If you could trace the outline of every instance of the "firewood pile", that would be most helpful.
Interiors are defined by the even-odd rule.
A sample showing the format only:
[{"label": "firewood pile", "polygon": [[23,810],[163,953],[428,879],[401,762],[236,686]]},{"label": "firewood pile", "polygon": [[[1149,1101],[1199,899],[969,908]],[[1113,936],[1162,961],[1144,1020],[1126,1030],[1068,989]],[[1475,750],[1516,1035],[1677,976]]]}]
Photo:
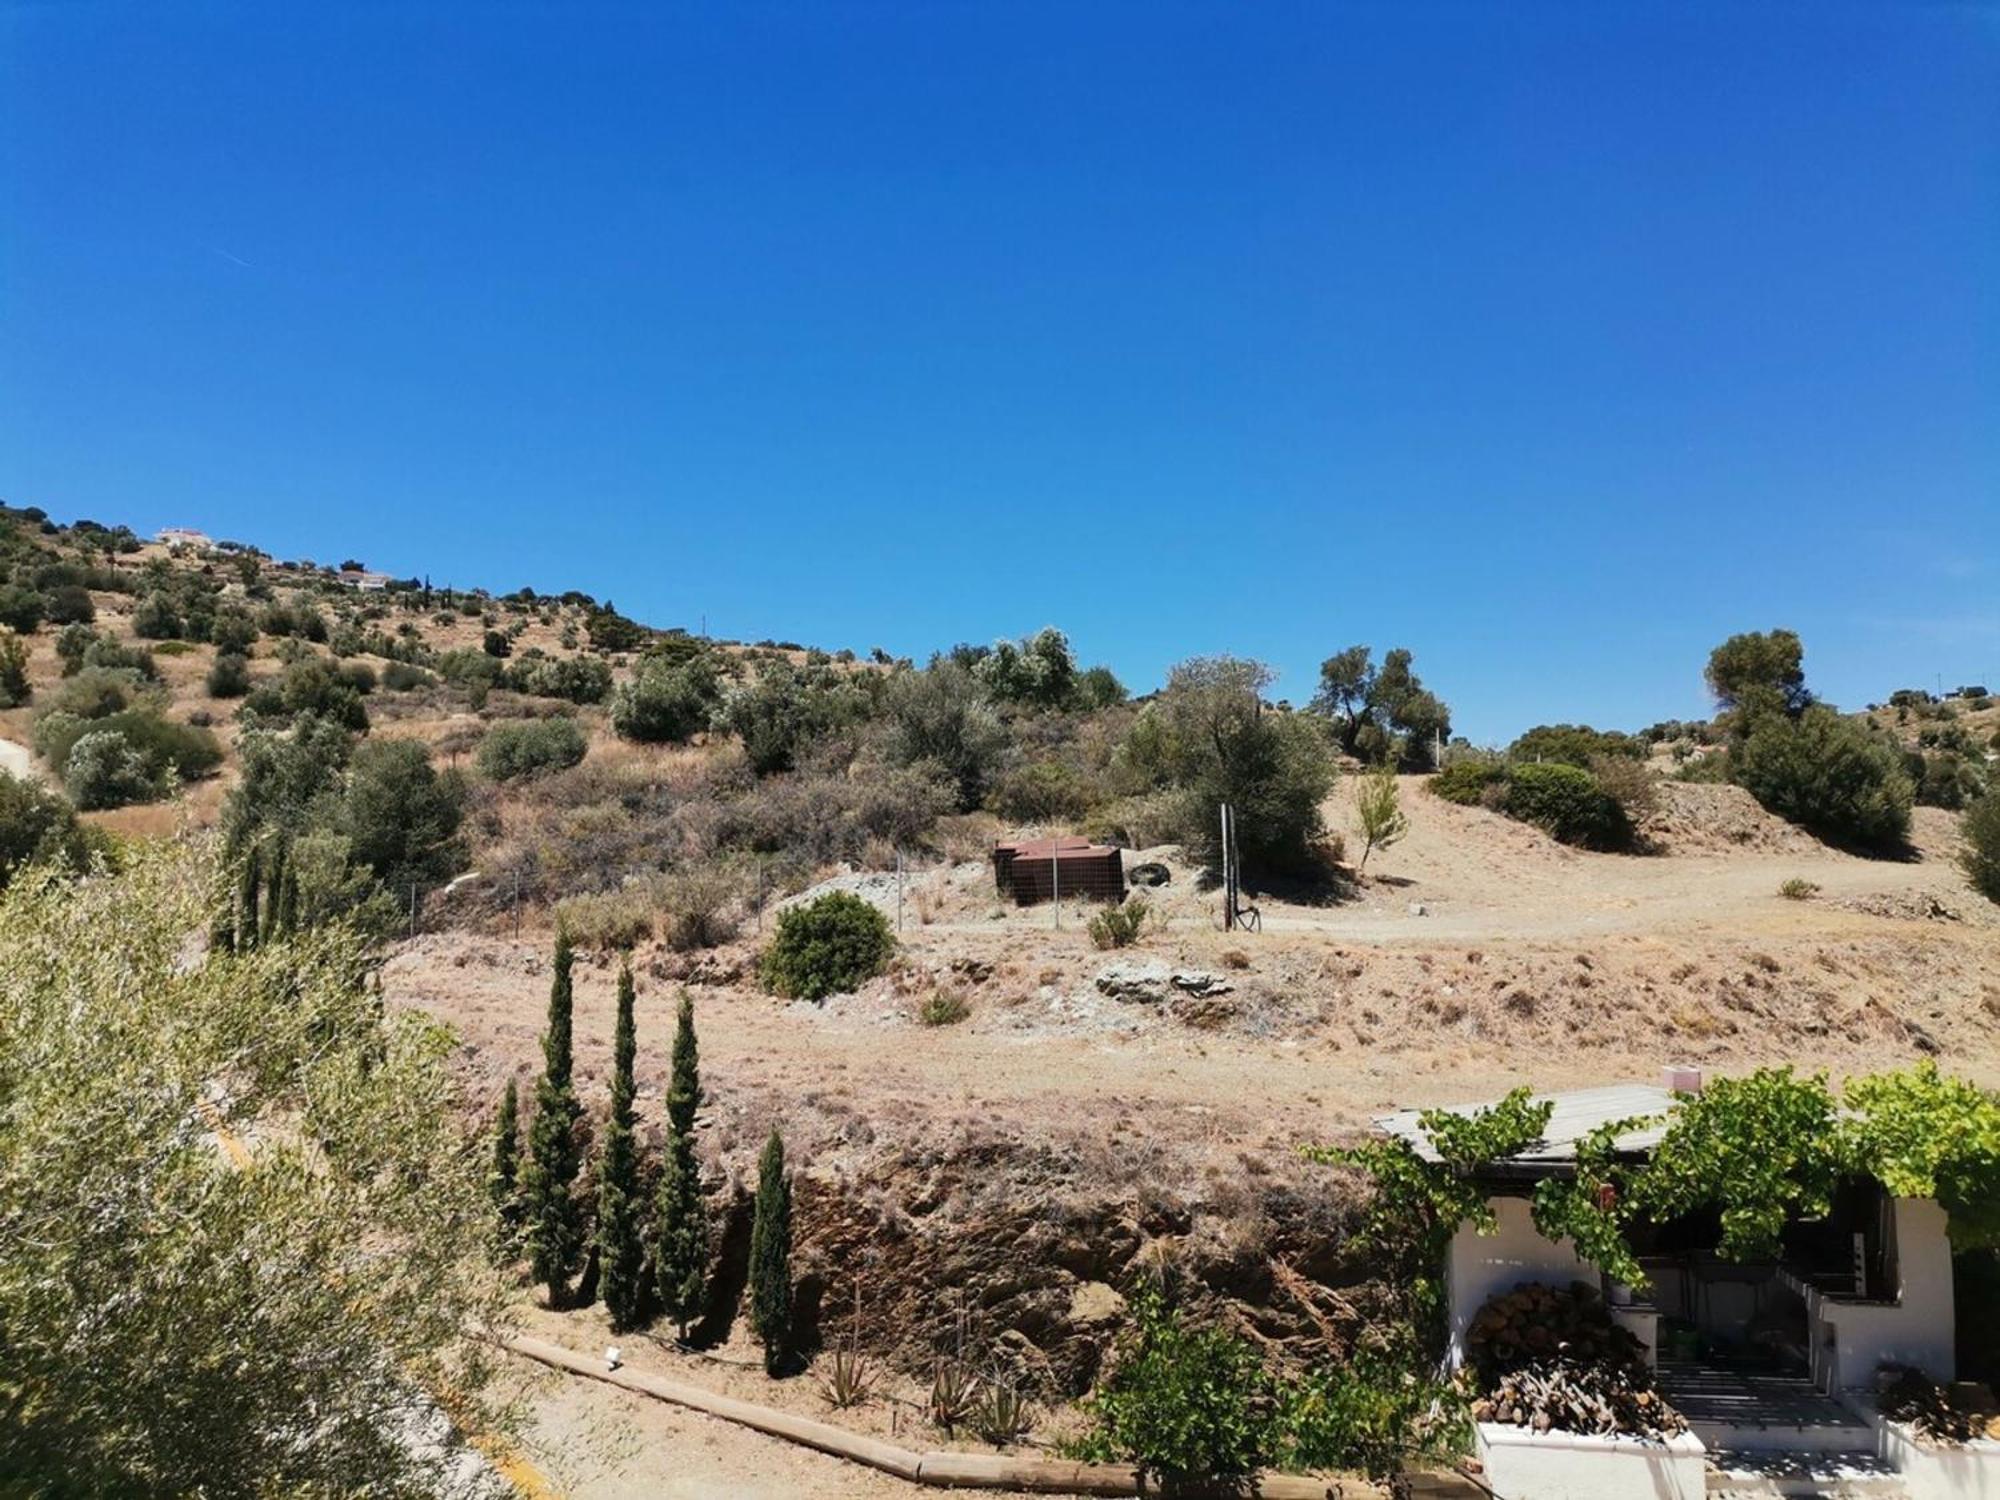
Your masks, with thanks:
[{"label": "firewood pile", "polygon": [[1656,1392],[1641,1343],[1614,1323],[1593,1289],[1579,1282],[1567,1290],[1535,1284],[1493,1298],[1477,1313],[1467,1333],[1467,1355],[1478,1393],[1472,1408],[1474,1420],[1592,1435],[1622,1434],[1664,1439],[1685,1431],[1686,1421]]},{"label": "firewood pile", "polygon": [[1980,1438],[2000,1439],[2000,1405],[1990,1390],[1967,1382],[1948,1388],[1913,1370],[1904,1370],[1887,1386],[1882,1395],[1882,1411],[1892,1420],[1911,1424],[1921,1436],[1939,1443],[1960,1444]]}]

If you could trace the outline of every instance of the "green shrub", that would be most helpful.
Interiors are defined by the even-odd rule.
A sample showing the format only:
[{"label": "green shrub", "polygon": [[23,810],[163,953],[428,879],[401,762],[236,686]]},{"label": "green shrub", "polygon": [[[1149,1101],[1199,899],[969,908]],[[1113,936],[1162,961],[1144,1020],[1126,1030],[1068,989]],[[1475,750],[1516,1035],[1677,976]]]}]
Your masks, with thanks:
[{"label": "green shrub", "polygon": [[654,904],[650,892],[642,882],[614,891],[579,895],[558,901],[555,911],[557,925],[581,950],[601,952],[614,952],[631,949],[652,936]]},{"label": "green shrub", "polygon": [[40,593],[17,584],[0,585],[0,624],[25,635],[33,633],[43,619],[46,601]]},{"label": "green shrub", "polygon": [[1560,842],[1598,849],[1620,849],[1631,841],[1631,826],[1618,802],[1604,791],[1592,773],[1561,763],[1516,765],[1509,774],[1504,807],[1508,815],[1536,825]]},{"label": "green shrub", "polygon": [[905,767],[931,767],[957,790],[960,810],[977,808],[1007,749],[1007,736],[976,678],[966,667],[945,658],[921,672],[899,672],[892,677],[884,693],[884,709],[888,722],[887,746],[891,759]]},{"label": "green shrub", "polygon": [[226,652],[217,655],[206,677],[206,689],[210,696],[222,699],[242,697],[250,691],[251,681],[247,659],[239,654]]},{"label": "green shrub", "polygon": [[[208,730],[167,720],[149,706],[139,706],[87,720],[68,713],[47,714],[36,726],[37,751],[68,780],[70,763],[77,745],[87,736],[102,732],[118,737],[138,758],[153,796],[164,786],[169,770],[184,781],[203,778],[218,768],[222,759],[221,744]],[[94,785],[123,787],[122,767],[108,746],[101,745],[92,750],[92,764],[86,774]],[[88,801],[73,788],[70,794],[83,806],[117,806],[124,802]],[[145,800],[141,795],[125,796],[124,801]]]},{"label": "green shrub", "polygon": [[1189,1326],[1154,1288],[1144,1288],[1133,1296],[1134,1329],[1123,1338],[1112,1376],[1089,1400],[1096,1428],[1081,1447],[1087,1456],[1131,1463],[1171,1484],[1246,1476],[1268,1456],[1272,1425],[1270,1384],[1255,1348],[1244,1339],[1218,1329]]},{"label": "green shrub", "polygon": [[917,1018],[925,1027],[936,1027],[957,1024],[968,1018],[971,1008],[962,993],[953,989],[939,988],[931,993],[918,1007]]},{"label": "green shrub", "polygon": [[1000,778],[990,798],[991,809],[1007,821],[1019,823],[1073,822],[1082,818],[1091,806],[1093,789],[1073,766],[1057,760],[1043,760],[1013,769]]},{"label": "green shrub", "polygon": [[87,589],[75,584],[54,586],[45,596],[44,618],[49,624],[62,625],[93,622],[95,615],[94,604]]},{"label": "green shrub", "polygon": [[1427,780],[1426,787],[1432,794],[1458,805],[1476,806],[1481,803],[1489,789],[1505,783],[1508,769],[1502,763],[1467,759],[1453,762]]},{"label": "green shrub", "polygon": [[26,703],[33,694],[28,674],[29,654],[25,643],[17,633],[6,627],[0,627],[0,708],[10,708]]},{"label": "green shrub", "polygon": [[398,660],[391,660],[385,667],[381,676],[381,686],[387,690],[399,692],[410,691],[430,686],[435,680],[432,674],[413,664]]},{"label": "green shrub", "polygon": [[0,771],[0,888],[9,883],[18,870],[27,865],[56,859],[80,866],[88,851],[89,843],[70,803],[33,781]]},{"label": "green shrub", "polygon": [[467,854],[459,836],[466,790],[456,773],[438,774],[421,744],[410,740],[366,741],[354,749],[340,821],[341,831],[350,839],[353,858],[396,893],[415,885],[434,888],[463,869]]},{"label": "green shrub", "polygon": [[1607,756],[1641,761],[1646,756],[1647,746],[1645,739],[1615,731],[1600,731],[1586,725],[1557,724],[1537,726],[1525,732],[1507,748],[1507,759],[1519,763],[1557,762],[1591,770],[1593,761]]},{"label": "green shrub", "polygon": [[130,669],[89,666],[66,678],[51,692],[44,695],[43,710],[45,715],[68,714],[87,719],[100,718],[145,704],[157,703],[162,695],[142,681],[138,674]]},{"label": "green shrub", "polygon": [[682,865],[654,879],[653,889],[660,913],[660,934],[677,952],[713,947],[732,939],[738,927],[734,906],[742,894],[742,880],[735,868],[715,862]]},{"label": "green shrub", "polygon": [[1127,947],[1136,942],[1151,911],[1146,902],[1135,897],[1118,906],[1105,907],[1092,916],[1088,925],[1089,936],[1096,947],[1104,950]]},{"label": "green shrub", "polygon": [[1463,1395],[1418,1364],[1364,1348],[1341,1363],[1310,1372],[1282,1386],[1278,1393],[1276,1460],[1284,1469],[1358,1471],[1378,1480],[1388,1480],[1402,1470],[1413,1453],[1444,1459],[1464,1449],[1466,1411]]},{"label": "green shrub", "polygon": [[774,992],[791,998],[819,1000],[829,995],[848,992],[883,969],[896,944],[887,919],[876,907],[851,892],[835,891],[780,912],[774,937],[759,962],[763,982]]},{"label": "green shrub", "polygon": [[1874,848],[1898,847],[1907,836],[1914,791],[1894,746],[1822,705],[1814,704],[1795,718],[1774,711],[1757,715],[1742,743],[1731,750],[1732,775],[1768,810],[1832,842]]},{"label": "green shrub", "polygon": [[610,715],[615,733],[624,738],[644,743],[682,743],[706,726],[719,698],[714,670],[703,654],[674,664],[656,657],[641,665],[638,674],[614,693]]},{"label": "green shrub", "polygon": [[2000,902],[2000,786],[1987,791],[1963,816],[1961,829],[1965,845],[1960,861],[1971,884],[1991,901]]},{"label": "green shrub", "polygon": [[152,799],[161,790],[140,753],[121,733],[95,727],[77,739],[67,754],[64,769],[64,789],[77,806],[86,810],[115,808]]},{"label": "green shrub", "polygon": [[476,759],[479,772],[494,780],[503,781],[577,765],[584,757],[587,748],[585,735],[575,721],[565,717],[502,723],[494,726],[480,743]]},{"label": "green shrub", "polygon": [[1817,883],[1800,877],[1791,877],[1782,882],[1779,888],[1779,895],[1787,900],[1802,901],[1808,900],[1817,895],[1821,888]]},{"label": "green shrub", "polygon": [[165,593],[155,592],[146,597],[135,609],[132,618],[133,633],[143,639],[168,640],[180,637],[185,629],[184,620],[174,607],[172,600]]},{"label": "green shrub", "polygon": [[532,654],[515,661],[505,674],[507,683],[515,691],[530,695],[562,699],[579,704],[599,703],[610,693],[612,682],[611,667],[602,660],[592,657],[551,658]]}]

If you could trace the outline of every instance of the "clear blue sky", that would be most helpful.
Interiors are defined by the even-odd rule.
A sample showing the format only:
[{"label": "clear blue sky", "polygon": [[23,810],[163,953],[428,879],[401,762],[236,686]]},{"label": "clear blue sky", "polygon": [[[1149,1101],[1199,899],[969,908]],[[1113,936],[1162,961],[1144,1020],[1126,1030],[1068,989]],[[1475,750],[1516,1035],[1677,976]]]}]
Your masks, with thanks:
[{"label": "clear blue sky", "polygon": [[496,587],[585,588],[652,622],[905,653],[1056,623],[1141,690],[1182,655],[1256,654],[1302,699],[1324,654],[1356,641],[1405,646],[1475,740],[1560,718],[1628,726],[1701,710],[1700,661],[1724,633],[1785,623],[1804,633],[1813,682],[1850,704],[1902,684],[2000,677],[2000,8],[1964,4],[1086,4],[338,5],[66,3],[0,5],[0,499],[147,529],[185,523],[294,554]]}]

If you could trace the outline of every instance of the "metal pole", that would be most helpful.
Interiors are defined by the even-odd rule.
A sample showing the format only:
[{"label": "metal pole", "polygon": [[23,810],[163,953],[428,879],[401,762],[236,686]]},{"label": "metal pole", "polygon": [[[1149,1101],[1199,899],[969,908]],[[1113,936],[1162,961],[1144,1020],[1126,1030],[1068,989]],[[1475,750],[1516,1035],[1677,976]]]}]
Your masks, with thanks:
[{"label": "metal pole", "polygon": [[897,911],[896,926],[899,933],[903,930],[904,896],[904,868],[903,853],[899,845],[896,850],[896,889]]},{"label": "metal pole", "polygon": [[1051,860],[1052,904],[1054,908],[1054,927],[1061,929],[1059,860],[1060,850],[1060,840],[1059,836],[1051,841]]}]

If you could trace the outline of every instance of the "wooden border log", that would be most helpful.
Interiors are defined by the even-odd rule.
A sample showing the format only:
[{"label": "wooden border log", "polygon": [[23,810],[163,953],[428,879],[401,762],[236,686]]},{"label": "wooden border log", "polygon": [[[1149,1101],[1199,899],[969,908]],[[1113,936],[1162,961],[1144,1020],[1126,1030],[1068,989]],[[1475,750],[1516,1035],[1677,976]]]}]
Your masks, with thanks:
[{"label": "wooden border log", "polygon": [[[682,1406],[893,1475],[913,1483],[942,1488],[979,1488],[1109,1497],[1157,1496],[1170,1493],[1178,1500],[1388,1500],[1388,1489],[1356,1476],[1330,1479],[1266,1472],[1237,1481],[1178,1486],[1169,1491],[1133,1467],[1022,1455],[937,1451],[920,1453],[850,1430],[640,1370],[608,1368],[604,1360],[527,1334],[497,1339],[501,1348],[544,1364]],[[1447,1472],[1422,1472],[1409,1475],[1416,1495],[1444,1497],[1480,1496],[1488,1492],[1464,1475]]]}]

